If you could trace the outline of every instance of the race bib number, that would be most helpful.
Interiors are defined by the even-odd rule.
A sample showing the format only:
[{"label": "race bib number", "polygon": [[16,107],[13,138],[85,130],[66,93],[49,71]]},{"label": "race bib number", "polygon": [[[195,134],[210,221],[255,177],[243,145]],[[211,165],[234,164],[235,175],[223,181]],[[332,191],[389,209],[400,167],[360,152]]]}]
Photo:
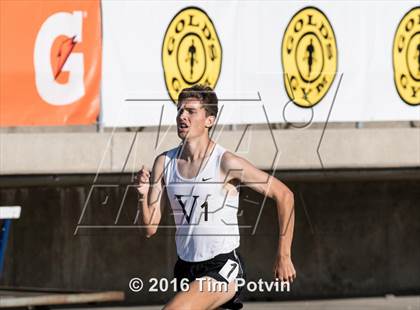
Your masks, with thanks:
[{"label": "race bib number", "polygon": [[238,263],[230,259],[228,259],[224,266],[222,268],[219,272],[219,274],[229,282],[230,282],[237,277],[239,271],[239,267]]}]

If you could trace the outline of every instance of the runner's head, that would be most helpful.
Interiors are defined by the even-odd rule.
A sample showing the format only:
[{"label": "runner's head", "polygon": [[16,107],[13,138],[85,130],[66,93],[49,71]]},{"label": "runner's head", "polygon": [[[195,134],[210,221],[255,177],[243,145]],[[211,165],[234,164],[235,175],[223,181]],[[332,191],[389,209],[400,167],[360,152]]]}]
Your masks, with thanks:
[{"label": "runner's head", "polygon": [[216,94],[211,87],[198,84],[188,88],[183,89],[180,94],[178,100],[178,108],[177,121],[178,135],[181,139],[198,137],[204,134],[208,135],[208,134],[216,119],[218,111],[218,100]]}]

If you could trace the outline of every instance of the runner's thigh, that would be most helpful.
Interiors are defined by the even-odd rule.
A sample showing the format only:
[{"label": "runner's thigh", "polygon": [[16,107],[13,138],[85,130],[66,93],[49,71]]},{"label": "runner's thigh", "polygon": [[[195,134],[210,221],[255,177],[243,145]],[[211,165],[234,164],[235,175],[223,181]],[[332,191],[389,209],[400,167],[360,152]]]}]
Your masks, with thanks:
[{"label": "runner's thigh", "polygon": [[199,281],[197,280],[190,282],[188,291],[177,293],[169,303],[163,308],[166,310],[176,310],[181,309],[185,310],[192,309],[215,309],[221,305],[232,299],[235,294],[235,289],[236,285],[234,281],[224,284],[227,286],[227,290],[225,291],[223,286],[220,286],[220,282],[216,284],[217,281],[209,277],[204,277],[201,286]]}]

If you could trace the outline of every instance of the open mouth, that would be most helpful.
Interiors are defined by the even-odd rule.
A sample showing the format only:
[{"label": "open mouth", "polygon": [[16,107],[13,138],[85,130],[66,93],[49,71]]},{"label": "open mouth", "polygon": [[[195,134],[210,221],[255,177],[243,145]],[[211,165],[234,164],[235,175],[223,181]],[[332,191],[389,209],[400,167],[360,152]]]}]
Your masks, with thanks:
[{"label": "open mouth", "polygon": [[182,129],[188,129],[188,125],[184,123],[179,123],[178,125],[178,129],[184,130]]}]

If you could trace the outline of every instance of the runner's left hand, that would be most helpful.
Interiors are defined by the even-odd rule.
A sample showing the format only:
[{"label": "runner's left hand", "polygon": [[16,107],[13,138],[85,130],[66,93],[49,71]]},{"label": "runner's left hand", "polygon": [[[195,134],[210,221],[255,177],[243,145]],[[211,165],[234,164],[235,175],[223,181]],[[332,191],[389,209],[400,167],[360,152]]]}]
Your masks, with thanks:
[{"label": "runner's left hand", "polygon": [[289,281],[291,284],[296,277],[296,272],[294,267],[290,256],[286,256],[278,255],[277,256],[274,266],[274,276],[275,278],[280,280],[281,281]]}]

